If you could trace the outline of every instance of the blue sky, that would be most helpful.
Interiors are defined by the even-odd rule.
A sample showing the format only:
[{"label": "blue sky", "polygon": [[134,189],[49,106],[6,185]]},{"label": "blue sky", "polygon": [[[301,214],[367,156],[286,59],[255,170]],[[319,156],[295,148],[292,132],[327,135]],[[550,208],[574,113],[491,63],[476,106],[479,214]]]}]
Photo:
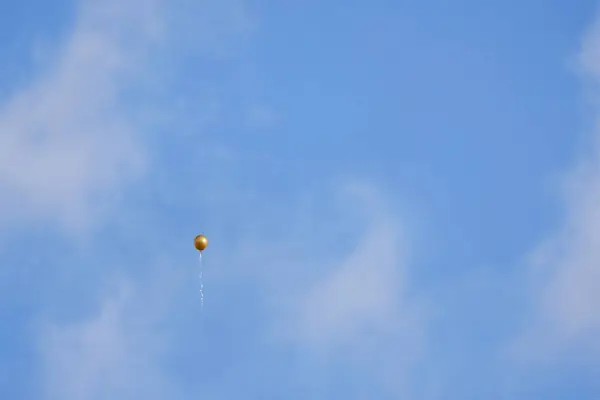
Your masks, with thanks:
[{"label": "blue sky", "polygon": [[[596,2],[496,1],[337,1],[271,2],[255,0],[122,0],[40,1],[4,2],[0,23],[0,396],[12,399],[385,399],[597,399],[600,394],[600,312],[600,132],[597,127],[600,72],[600,34]],[[197,255],[191,241],[201,231],[210,237],[204,260],[205,305],[200,307]]]}]

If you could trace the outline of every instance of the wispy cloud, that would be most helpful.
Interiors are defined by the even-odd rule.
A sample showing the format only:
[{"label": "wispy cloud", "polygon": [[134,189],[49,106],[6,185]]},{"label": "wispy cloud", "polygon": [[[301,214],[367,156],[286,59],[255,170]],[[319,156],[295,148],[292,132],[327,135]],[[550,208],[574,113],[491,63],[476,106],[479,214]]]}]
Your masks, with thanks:
[{"label": "wispy cloud", "polygon": [[[566,179],[566,212],[564,225],[556,235],[544,243],[536,250],[534,260],[535,266],[531,289],[534,294],[534,308],[532,318],[527,325],[526,339],[520,343],[519,350],[527,359],[548,362],[556,361],[565,357],[575,360],[581,360],[591,355],[595,358],[600,350],[600,314],[598,310],[600,297],[600,131],[596,131],[590,139],[583,158]],[[588,83],[588,88],[596,102],[600,80],[600,32],[598,19],[584,37],[578,63]]]},{"label": "wispy cloud", "polygon": [[156,333],[164,319],[160,303],[164,303],[165,285],[158,291],[148,292],[148,288],[142,289],[121,280],[103,299],[98,310],[88,317],[76,322],[60,322],[44,321],[39,328],[38,342],[41,358],[40,368],[42,380],[38,390],[39,398],[72,400],[89,399],[119,399],[144,397],[148,399],[181,398],[178,389],[172,381],[168,370],[161,361],[167,348],[165,335]]},{"label": "wispy cloud", "polygon": [[147,163],[147,157],[134,119],[127,113],[122,94],[135,74],[140,73],[150,49],[161,36],[162,27],[158,15],[159,11],[156,2],[85,1],[80,4],[80,9],[71,34],[60,50],[59,55],[30,86],[17,93],[0,108],[0,187],[4,194],[2,218],[15,217],[22,219],[40,217],[74,229],[85,228],[102,208],[110,203],[122,185],[142,174]]},{"label": "wispy cloud", "polygon": [[[227,4],[235,8],[231,15],[216,2],[201,6],[198,2],[178,1],[174,2],[137,0],[84,0],[79,3],[73,26],[63,43],[56,46],[58,54],[47,59],[39,76],[0,107],[0,222],[12,225],[8,233],[16,236],[22,233],[14,229],[24,222],[46,222],[78,237],[108,220],[108,212],[122,200],[127,184],[142,178],[156,166],[148,136],[154,133],[145,120],[147,110],[140,110],[136,101],[146,94],[143,84],[162,85],[165,80],[153,70],[157,58],[172,54],[171,43],[182,52],[181,37],[214,26],[214,38],[203,37],[201,50],[210,53],[210,43],[213,39],[219,56],[228,48],[219,39],[244,24],[243,9],[235,0]],[[40,398],[69,399],[182,398],[178,388],[171,381],[160,356],[169,339],[163,334],[153,334],[156,327],[167,320],[156,301],[163,299],[169,279],[159,278],[161,290],[148,296],[155,282],[142,281],[140,276],[128,276],[127,284],[115,293],[97,290],[113,277],[112,272],[96,270],[89,274],[104,277],[83,299],[68,298],[74,293],[60,290],[62,275],[47,282],[56,296],[48,300],[58,303],[84,302],[99,303],[99,310],[77,319],[58,321],[55,315],[44,313],[49,307],[41,307],[28,317],[44,321],[38,333],[38,348],[41,362],[40,375]],[[78,262],[94,265],[102,256],[96,251],[84,254]],[[70,255],[61,255],[60,263],[44,260],[46,270],[59,270]],[[91,282],[75,282],[74,274],[67,272],[69,284],[85,285]],[[138,235],[141,228],[128,226],[126,231]],[[186,27],[175,24],[185,15]],[[10,291],[2,296],[11,305]],[[172,111],[166,107],[158,110],[168,115]],[[90,300],[100,292],[101,298]]]},{"label": "wispy cloud", "polygon": [[[262,260],[276,260],[272,266],[269,261],[254,270],[264,290],[266,302],[270,311],[268,336],[284,347],[292,345],[313,359],[320,360],[318,368],[342,362],[345,371],[358,371],[365,380],[363,388],[370,387],[379,393],[395,394],[406,393],[409,387],[407,380],[411,370],[423,355],[427,317],[427,311],[415,294],[409,277],[411,265],[408,236],[408,229],[387,205],[386,196],[370,184],[352,183],[337,190],[335,208],[326,207],[337,215],[331,225],[324,225],[319,210],[302,214],[301,223],[314,228],[297,230],[295,226],[280,220],[291,234],[283,239],[285,243],[278,247],[275,255],[270,258],[268,248],[260,255]],[[319,242],[332,243],[336,240],[341,243],[325,252],[318,251]],[[349,230],[338,231],[340,226],[346,226]],[[320,204],[329,201],[319,196]],[[287,248],[285,255],[279,252]],[[308,250],[298,252],[295,248]]]},{"label": "wispy cloud", "polygon": [[[357,203],[355,194],[345,191],[344,204],[356,203],[357,210],[346,210],[346,218],[356,221],[356,229],[362,232],[356,239],[349,254],[341,254],[338,260],[332,260],[321,266],[323,273],[313,279],[299,294],[294,303],[293,310],[287,310],[286,314],[291,316],[290,331],[294,338],[309,346],[323,349],[340,348],[345,350],[358,347],[378,335],[398,334],[394,331],[402,325],[401,321],[415,322],[411,317],[410,305],[407,301],[407,271],[409,264],[406,239],[400,221],[394,218],[390,211],[382,209],[377,198],[381,195],[373,188],[369,187],[368,198],[361,198]],[[359,217],[363,210],[373,210],[367,212],[366,221]],[[408,324],[404,328],[411,329],[417,328]]]}]

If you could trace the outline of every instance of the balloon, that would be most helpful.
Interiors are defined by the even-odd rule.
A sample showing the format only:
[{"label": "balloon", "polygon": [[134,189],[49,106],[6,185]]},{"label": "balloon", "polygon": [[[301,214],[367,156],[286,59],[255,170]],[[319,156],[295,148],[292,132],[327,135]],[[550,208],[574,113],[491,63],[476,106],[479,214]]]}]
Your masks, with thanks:
[{"label": "balloon", "polygon": [[206,248],[208,244],[208,239],[202,234],[195,237],[194,244],[196,249],[201,252]]}]

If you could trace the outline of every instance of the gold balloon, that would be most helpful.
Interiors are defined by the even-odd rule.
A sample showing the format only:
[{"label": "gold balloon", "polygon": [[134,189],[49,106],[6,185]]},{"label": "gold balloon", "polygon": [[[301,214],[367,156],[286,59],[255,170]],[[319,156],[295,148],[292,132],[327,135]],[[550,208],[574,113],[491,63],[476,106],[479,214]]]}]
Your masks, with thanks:
[{"label": "gold balloon", "polygon": [[200,251],[202,251],[207,248],[208,243],[208,239],[203,235],[199,235],[195,237],[194,244],[196,249]]}]

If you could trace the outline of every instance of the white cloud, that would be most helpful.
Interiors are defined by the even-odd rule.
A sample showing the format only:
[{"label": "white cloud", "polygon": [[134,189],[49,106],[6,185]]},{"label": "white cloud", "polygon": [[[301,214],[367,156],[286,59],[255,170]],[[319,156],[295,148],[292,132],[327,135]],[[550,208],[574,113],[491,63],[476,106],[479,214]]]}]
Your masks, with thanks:
[{"label": "white cloud", "polygon": [[72,32],[52,65],[28,87],[17,93],[0,107],[0,190],[3,194],[3,218],[43,217],[53,220],[71,228],[84,228],[123,184],[137,177],[143,172],[147,159],[135,122],[126,111],[122,99],[122,92],[133,75],[140,72],[147,54],[154,41],[160,39],[161,26],[156,16],[159,10],[155,1],[100,1],[88,0],[83,2]]},{"label": "white cloud", "polygon": [[45,323],[40,331],[39,343],[42,359],[42,377],[40,397],[46,399],[80,400],[141,398],[150,399],[178,398],[175,386],[170,382],[168,373],[161,367],[160,358],[164,350],[165,337],[155,334],[158,312],[149,298],[133,291],[130,285],[121,285],[118,291],[105,297],[97,313],[84,320],[73,323]]},{"label": "white cloud", "polygon": [[[559,356],[582,358],[587,354],[597,358],[600,347],[600,254],[600,129],[598,129],[591,141],[584,158],[568,177],[566,188],[567,210],[565,223],[560,232],[541,246],[536,253],[533,287],[535,302],[533,319],[529,322],[525,340],[520,343],[519,352],[538,361],[553,361]],[[595,98],[600,80],[600,26],[597,20],[584,39],[580,59],[580,65],[593,86]]]},{"label": "white cloud", "polygon": [[[276,338],[285,342],[292,343],[321,358],[325,363],[343,360],[349,366],[357,368],[383,391],[398,394],[407,390],[407,372],[422,355],[427,311],[410,290],[409,271],[410,264],[406,228],[388,207],[382,194],[371,185],[353,184],[343,188],[337,202],[353,231],[344,238],[350,241],[355,240],[355,244],[341,253],[333,249],[322,259],[299,262],[291,259],[278,263],[277,267],[293,277],[289,281],[280,280],[278,290],[272,292],[270,299],[274,309]],[[318,232],[308,236],[314,241],[333,232],[321,225]],[[300,239],[303,248],[311,248],[310,240],[295,238],[296,245]],[[295,264],[306,272],[295,270]],[[344,240],[343,232],[339,240]]]},{"label": "white cloud", "polygon": [[355,342],[364,331],[386,329],[386,324],[393,320],[397,293],[401,290],[400,279],[397,268],[401,266],[399,245],[397,234],[389,223],[383,222],[372,227],[349,257],[332,271],[323,279],[315,283],[300,301],[299,326],[301,334],[310,342],[325,342],[330,345],[338,345],[348,340]]},{"label": "white cloud", "polygon": [[[128,101],[140,95],[138,84],[152,81],[155,73],[148,65],[174,41],[184,35],[193,35],[197,29],[210,29],[204,25],[170,26],[183,11],[190,21],[197,17],[210,21],[219,9],[216,2],[206,11],[199,2],[138,0],[82,0],[72,30],[52,62],[37,79],[0,106],[0,222],[18,224],[24,221],[47,221],[79,233],[95,225],[109,208],[117,202],[125,185],[143,176],[152,165],[144,129],[146,121],[137,120],[138,110]],[[165,296],[134,292],[126,286],[121,292],[104,297],[99,312],[79,320],[58,322],[50,315],[43,316],[46,321],[38,334],[42,365],[39,376],[43,384],[41,398],[75,400],[84,399],[181,398],[178,387],[172,383],[160,359],[168,338],[163,331],[154,335],[157,325],[165,321],[164,314],[148,301],[166,301]],[[139,237],[141,227],[128,225],[115,235],[124,247],[131,246],[130,229]],[[72,291],[66,290],[51,301],[68,302]],[[176,272],[170,269],[168,278],[157,279],[162,291]],[[149,288],[147,282],[136,282],[135,288],[143,292]],[[62,285],[58,278],[47,283],[57,290]],[[223,15],[219,35],[227,32]],[[113,269],[107,268],[101,271],[105,280]],[[65,258],[58,265],[43,265],[58,271]],[[89,257],[104,257],[95,250],[89,253]],[[145,264],[141,273],[137,269],[136,279],[147,272]],[[108,256],[124,262],[127,256]],[[160,251],[152,257],[166,257]],[[160,229],[150,222],[144,221],[154,229]],[[88,285],[88,281],[72,283]],[[168,115],[170,110],[160,109]],[[91,288],[90,296],[97,292]]]}]

